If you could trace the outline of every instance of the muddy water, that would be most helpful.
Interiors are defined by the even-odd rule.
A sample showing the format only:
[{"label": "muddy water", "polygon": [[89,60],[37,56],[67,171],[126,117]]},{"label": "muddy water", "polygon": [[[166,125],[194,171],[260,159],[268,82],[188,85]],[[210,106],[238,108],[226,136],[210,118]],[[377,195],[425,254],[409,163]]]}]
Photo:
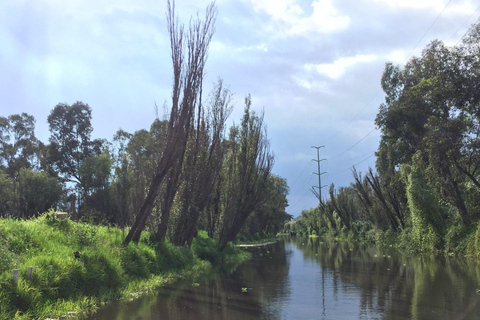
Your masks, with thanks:
[{"label": "muddy water", "polygon": [[192,281],[175,284],[161,289],[154,295],[148,295],[134,301],[113,303],[88,319],[142,320],[161,319],[175,320],[184,319],[228,319],[232,320],[263,319],[474,319],[480,319],[480,295],[476,294],[480,286],[480,265],[453,257],[444,258],[434,257],[413,258],[397,254],[391,251],[346,244],[324,243],[314,239],[288,238],[273,245],[250,249],[254,256],[252,260],[242,265],[230,274],[224,273],[213,279],[192,285]]}]

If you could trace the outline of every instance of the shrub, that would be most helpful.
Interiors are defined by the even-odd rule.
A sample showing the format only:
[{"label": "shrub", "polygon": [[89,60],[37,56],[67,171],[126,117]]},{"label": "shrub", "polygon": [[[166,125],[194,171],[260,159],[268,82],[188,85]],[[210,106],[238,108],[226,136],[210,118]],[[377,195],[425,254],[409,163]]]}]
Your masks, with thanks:
[{"label": "shrub", "polygon": [[220,263],[221,259],[220,258],[220,249],[217,241],[213,239],[208,237],[206,231],[199,231],[197,237],[195,237],[192,243],[192,250],[195,256],[197,256],[199,259],[206,260],[215,265]]}]

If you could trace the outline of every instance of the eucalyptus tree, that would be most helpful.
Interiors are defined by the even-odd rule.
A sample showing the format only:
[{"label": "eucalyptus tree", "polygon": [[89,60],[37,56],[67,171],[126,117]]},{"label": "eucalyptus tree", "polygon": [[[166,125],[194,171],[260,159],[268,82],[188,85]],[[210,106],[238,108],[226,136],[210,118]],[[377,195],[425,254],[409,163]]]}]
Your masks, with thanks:
[{"label": "eucalyptus tree", "polygon": [[210,4],[206,10],[205,20],[192,19],[188,30],[184,30],[184,26],[178,25],[178,20],[175,14],[175,3],[171,4],[168,0],[167,22],[170,39],[173,70],[172,103],[166,134],[166,143],[154,174],[145,199],[124,242],[128,244],[132,239],[137,242],[149,216],[150,216],[162,183],[173,166],[182,164],[188,138],[191,131],[195,112],[200,103],[203,78],[208,49],[215,28],[216,10],[214,3]]},{"label": "eucalyptus tree", "polygon": [[33,116],[26,113],[20,114],[13,114],[7,117],[0,117],[0,165],[12,178],[16,176],[21,168],[30,168],[35,167],[35,158],[38,153],[39,143],[34,133],[35,125],[35,120]]},{"label": "eucalyptus tree", "polygon": [[7,117],[0,117],[0,168],[3,168],[10,178],[12,183],[11,196],[9,200],[9,214],[15,216],[21,215],[19,202],[21,197],[19,187],[19,179],[20,171],[24,168],[40,168],[39,157],[41,144],[35,136],[34,132],[35,126],[35,120],[33,116],[26,113],[21,114],[13,114]]},{"label": "eucalyptus tree", "polygon": [[113,138],[113,157],[113,177],[110,191],[111,190],[113,202],[111,210],[113,210],[115,223],[122,228],[126,226],[130,218],[129,212],[133,211],[131,204],[132,194],[131,196],[132,182],[134,177],[132,167],[133,167],[131,159],[127,150],[127,146],[133,135],[119,128]]},{"label": "eucalyptus tree", "polygon": [[403,69],[387,64],[382,79],[382,86],[386,94],[386,103],[381,106],[376,121],[377,126],[383,131],[378,155],[377,168],[391,181],[401,164],[410,164],[413,156],[417,150],[425,150],[422,155],[427,163],[428,179],[437,192],[445,199],[456,207],[465,224],[470,222],[471,214],[465,201],[466,179],[470,180],[471,184],[477,188],[476,193],[480,192],[478,180],[480,173],[480,138],[479,133],[480,97],[478,90],[480,64],[477,44],[467,39],[478,38],[478,22],[472,29],[461,46],[451,48],[436,40],[430,43],[419,58],[412,58]]},{"label": "eucalyptus tree", "polygon": [[[77,202],[72,204],[74,213],[77,205],[80,209],[85,203],[89,195],[88,184],[88,177],[80,172],[82,165],[84,161],[100,155],[105,141],[98,139],[92,140],[91,135],[93,128],[91,124],[92,114],[92,110],[89,105],[79,101],[71,105],[60,103],[55,106],[51,111],[47,119],[49,126],[50,133],[47,158],[47,162],[51,169],[50,171],[55,173],[65,182],[69,182],[75,185],[78,195],[73,197]],[[87,171],[84,163],[82,171]],[[93,168],[89,169],[93,173]]]}]

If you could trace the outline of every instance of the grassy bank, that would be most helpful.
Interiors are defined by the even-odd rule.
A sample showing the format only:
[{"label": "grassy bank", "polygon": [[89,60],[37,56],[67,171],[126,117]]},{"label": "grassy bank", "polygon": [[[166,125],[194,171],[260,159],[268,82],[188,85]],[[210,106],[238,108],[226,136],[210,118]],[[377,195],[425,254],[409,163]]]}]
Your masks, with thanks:
[{"label": "grassy bank", "polygon": [[[191,249],[174,246],[170,243],[154,244],[149,241],[149,233],[145,232],[139,244],[130,244],[127,248],[122,245],[124,235],[121,229],[103,226],[95,226],[83,223],[44,217],[26,221],[0,219],[0,319],[38,319],[55,318],[72,313],[79,317],[110,301],[124,297],[139,295],[146,290],[150,290],[183,277],[201,278],[211,273],[214,269],[223,267],[229,269],[249,258],[249,254],[230,245],[221,253],[216,241],[209,238],[202,232],[195,238]],[[13,279],[13,269],[19,269],[19,278],[17,283]],[[27,277],[27,270],[30,266],[34,268],[31,277]],[[79,260],[74,257],[74,251],[81,252]]]},{"label": "grassy bank", "polygon": [[413,254],[443,254],[451,256],[462,256],[474,259],[480,259],[480,223],[474,223],[467,227],[461,224],[455,225],[445,229],[438,237],[437,242],[429,241],[428,234],[423,235],[423,245],[419,245],[417,241],[414,241],[412,232],[409,227],[396,233],[390,230],[386,232],[378,229],[372,228],[364,234],[358,235],[354,235],[350,237],[365,243],[383,246],[393,247],[405,252]]}]

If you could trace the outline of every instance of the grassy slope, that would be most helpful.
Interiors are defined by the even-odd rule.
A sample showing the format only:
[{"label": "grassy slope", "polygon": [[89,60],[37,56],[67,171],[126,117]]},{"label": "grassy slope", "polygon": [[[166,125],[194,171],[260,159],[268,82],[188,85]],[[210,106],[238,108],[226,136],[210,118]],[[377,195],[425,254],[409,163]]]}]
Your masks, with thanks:
[{"label": "grassy slope", "polygon": [[[217,267],[230,267],[249,258],[248,254],[230,245],[221,253],[216,242],[202,233],[195,239],[191,250],[174,246],[168,242],[155,246],[147,240],[149,236],[146,232],[139,244],[126,247],[122,246],[124,235],[120,229],[74,222],[67,220],[47,219],[45,215],[34,220],[24,221],[0,219],[0,319],[41,319],[56,317],[72,312],[78,315],[94,310],[99,306],[109,301],[130,295],[135,295],[146,289],[151,289],[185,276],[200,277],[209,273]],[[20,276],[18,283],[13,283],[13,269],[20,269]],[[33,277],[27,280],[26,273],[29,266],[34,267]],[[81,259],[74,259],[73,251],[81,251]]]}]

